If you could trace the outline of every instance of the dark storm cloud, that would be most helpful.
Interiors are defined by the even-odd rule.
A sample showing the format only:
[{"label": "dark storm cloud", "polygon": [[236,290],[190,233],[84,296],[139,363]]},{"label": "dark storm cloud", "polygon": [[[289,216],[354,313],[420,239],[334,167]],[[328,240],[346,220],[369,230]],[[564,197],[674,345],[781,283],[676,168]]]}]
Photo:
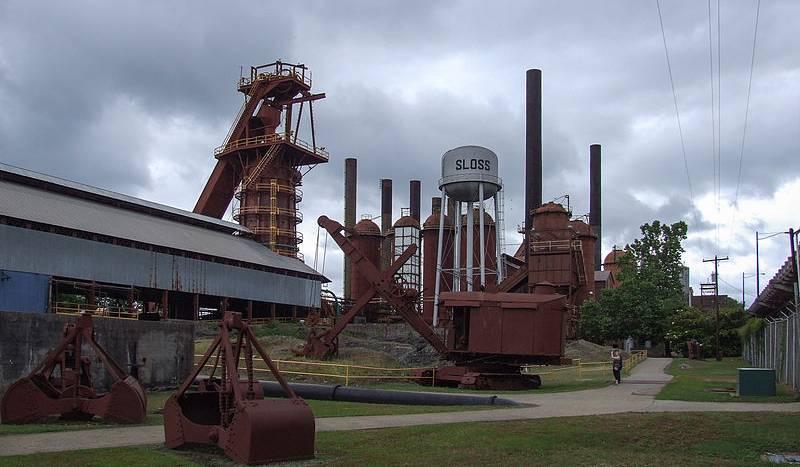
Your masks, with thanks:
[{"label": "dark storm cloud", "polygon": [[[316,168],[304,179],[305,249],[307,262],[316,236],[315,218],[322,213],[341,218],[344,157],[359,156],[359,214],[379,214],[378,178],[394,178],[395,214],[408,205],[408,179],[422,179],[424,216],[436,191],[440,153],[457,145],[480,144],[497,151],[505,184],[506,225],[510,237],[523,216],[524,74],[526,68],[543,69],[544,199],[569,194],[575,215],[588,212],[588,145],[603,144],[604,247],[630,242],[643,222],[687,220],[691,232],[706,235],[715,228],[691,203],[656,10],[653,2],[496,2],[458,1],[436,2],[313,1],[209,4],[193,2],[65,3],[6,2],[0,5],[0,155],[5,162],[134,194],[156,194],[160,201],[191,209],[190,200],[200,191],[213,164],[212,146],[220,144],[241,101],[234,85],[240,67],[282,59],[307,63],[314,73],[314,87],[329,97],[315,105],[317,141],[332,153],[331,162]],[[800,175],[796,138],[800,116],[792,102],[800,101],[798,39],[792,19],[800,15],[800,4],[787,1],[762,3],[750,115],[740,196],[769,198],[779,186]],[[695,203],[713,189],[707,6],[705,2],[661,2]],[[722,187],[729,198],[736,190],[755,2],[722,3]],[[329,247],[325,273],[338,280],[340,258],[335,247]],[[169,160],[170,176],[156,181],[150,166]],[[155,188],[173,177],[190,196]],[[742,251],[745,233],[735,233],[732,251]],[[154,138],[162,128],[171,128],[169,137]],[[691,243],[692,248],[707,249],[708,243]]]}]

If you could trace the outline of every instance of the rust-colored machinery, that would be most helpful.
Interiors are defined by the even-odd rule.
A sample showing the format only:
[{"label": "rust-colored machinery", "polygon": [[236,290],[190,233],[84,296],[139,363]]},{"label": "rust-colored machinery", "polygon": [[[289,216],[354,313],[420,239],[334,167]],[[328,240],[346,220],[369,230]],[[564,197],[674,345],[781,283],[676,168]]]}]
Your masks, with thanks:
[{"label": "rust-colored machinery", "polygon": [[[248,324],[242,320],[240,313],[226,311],[220,325],[219,333],[190,375],[167,401],[164,408],[164,422],[166,447],[176,448],[185,444],[216,444],[235,462],[251,464],[314,458],[315,424],[313,413],[305,401],[298,397],[279,372],[254,335]],[[284,391],[288,399],[264,399],[261,385],[253,376],[253,351],[260,356]],[[198,381],[198,376],[214,354],[216,358],[208,379]],[[239,369],[243,362],[247,379],[240,379]]]},{"label": "rust-colored machinery", "polygon": [[[303,179],[300,169],[327,162],[329,157],[324,148],[317,146],[314,127],[313,102],[325,97],[324,93],[312,94],[310,72],[305,65],[277,62],[251,68],[249,77],[241,77],[237,89],[244,95],[245,100],[223,144],[214,151],[217,162],[194,208],[194,212],[222,219],[234,196],[239,200],[239,206],[233,210],[233,218],[252,231],[255,239],[273,251],[286,256],[299,257],[298,245],[303,239],[295,226],[303,220],[297,205],[303,196],[299,188]],[[305,104],[310,122],[310,141],[306,142],[298,138]]]},{"label": "rust-colored machinery", "polygon": [[[105,420],[121,423],[137,423],[143,421],[146,415],[146,397],[138,381],[123,370],[95,340],[92,316],[84,313],[73,323],[65,324],[62,341],[29,375],[18,380],[7,389],[0,404],[0,415],[3,423],[16,424],[40,422],[52,416],[59,416],[63,419],[88,420],[96,416]],[[83,344],[89,344],[114,380],[109,392],[101,393],[94,387],[91,374],[91,360],[83,352]]]},{"label": "rust-colored machinery", "polygon": [[520,366],[526,364],[560,362],[563,350],[567,308],[564,295],[556,294],[552,286],[543,284],[528,294],[520,294],[489,292],[470,292],[442,293],[441,298],[444,311],[440,320],[440,333],[425,322],[416,307],[416,292],[395,279],[395,275],[409,257],[415,253],[417,245],[411,245],[383,272],[361,252],[357,245],[358,231],[350,230],[350,237],[343,236],[344,226],[322,215],[317,222],[325,228],[351,261],[352,267],[369,286],[358,298],[354,306],[329,329],[321,332],[311,329],[301,355],[325,359],[338,351],[338,335],[376,295],[382,298],[444,357],[453,363],[431,372],[427,371],[417,373],[420,382],[484,389],[536,388],[542,383],[538,376],[520,373]]}]

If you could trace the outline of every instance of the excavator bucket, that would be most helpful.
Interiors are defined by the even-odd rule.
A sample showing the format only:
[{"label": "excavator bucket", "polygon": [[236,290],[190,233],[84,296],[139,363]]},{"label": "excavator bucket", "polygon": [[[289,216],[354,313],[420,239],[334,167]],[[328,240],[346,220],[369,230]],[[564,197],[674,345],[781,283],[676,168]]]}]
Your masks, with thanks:
[{"label": "excavator bucket", "polygon": [[250,400],[243,402],[226,427],[221,427],[218,392],[184,394],[180,399],[173,395],[164,406],[165,442],[167,447],[176,448],[186,444],[216,444],[225,451],[226,456],[238,463],[251,464],[307,459],[314,458],[315,421],[311,408],[301,399]]},{"label": "excavator bucket", "polygon": [[15,382],[6,390],[0,403],[0,417],[4,424],[17,424],[34,423],[45,419],[49,415],[43,402],[47,397],[29,377],[23,377]]},{"label": "excavator bucket", "polygon": [[[126,374],[94,340],[92,320],[90,315],[83,315],[74,323],[70,323],[65,326],[63,339],[59,346],[47,355],[43,362],[31,373],[15,382],[6,390],[0,403],[0,418],[4,424],[20,424],[46,421],[49,417],[58,416],[67,420],[89,420],[96,416],[111,421],[121,423],[137,423],[144,420],[146,413],[146,399],[144,391],[136,379]],[[90,358],[80,356],[83,341],[91,346],[114,380],[109,392],[97,393],[92,383]]]},{"label": "excavator bucket", "polygon": [[[292,391],[258,342],[247,324],[241,321],[240,313],[226,312],[220,326],[220,333],[209,348],[203,358],[177,392],[170,397],[164,407],[165,445],[170,448],[176,448],[185,444],[215,444],[225,451],[226,456],[238,463],[251,464],[308,459],[314,458],[315,420],[310,407]],[[253,378],[253,353],[255,349],[286,393],[287,399],[264,399],[260,383]],[[216,359],[208,379],[198,379],[199,375],[214,354]],[[247,379],[239,380],[239,370],[243,364],[247,371]]]},{"label": "excavator bucket", "polygon": [[146,397],[143,389],[136,379],[131,376],[127,377],[114,383],[111,388],[110,392],[97,400],[97,405],[93,409],[94,414],[106,420],[121,423],[138,423],[144,420],[146,413]]}]

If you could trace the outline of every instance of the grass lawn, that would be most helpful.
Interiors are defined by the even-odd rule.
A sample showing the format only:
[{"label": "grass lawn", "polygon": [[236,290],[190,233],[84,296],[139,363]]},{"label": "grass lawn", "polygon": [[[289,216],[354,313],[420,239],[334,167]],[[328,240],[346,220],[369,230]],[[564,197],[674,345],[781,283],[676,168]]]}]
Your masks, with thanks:
[{"label": "grass lawn", "polygon": [[[557,418],[524,421],[472,423],[340,432],[317,433],[317,459],[305,465],[544,465],[618,465],[622,466],[701,465],[726,465],[737,466],[772,465],[759,460],[763,453],[796,451],[800,441],[800,432],[796,429],[800,416],[774,413],[663,413]],[[209,449],[172,451],[156,446],[131,448],[91,450],[60,454],[45,454],[0,458],[0,464],[33,466],[56,465],[231,465],[218,450]]]},{"label": "grass lawn", "polygon": [[[439,406],[417,405],[375,404],[349,402],[306,400],[317,418],[352,416],[388,415],[443,412],[485,410],[501,408],[493,406]],[[132,426],[109,424],[97,419],[87,422],[62,421],[54,419],[52,423],[38,424],[12,425],[0,424],[0,436],[71,430],[98,429],[119,426]],[[167,399],[173,393],[165,391],[148,393],[148,415],[143,425],[159,425],[163,423],[162,415],[159,413]]]},{"label": "grass lawn", "polygon": [[[757,396],[735,396],[735,392],[737,377],[737,368],[750,366],[739,358],[726,358],[719,362],[713,359],[702,360],[674,359],[666,372],[674,376],[673,380],[656,396],[657,399],[714,402],[793,402],[800,401],[800,396],[788,386],[777,384],[777,395],[773,397]],[[711,389],[734,389],[734,392],[716,392]],[[682,370],[681,365],[690,366]]]}]

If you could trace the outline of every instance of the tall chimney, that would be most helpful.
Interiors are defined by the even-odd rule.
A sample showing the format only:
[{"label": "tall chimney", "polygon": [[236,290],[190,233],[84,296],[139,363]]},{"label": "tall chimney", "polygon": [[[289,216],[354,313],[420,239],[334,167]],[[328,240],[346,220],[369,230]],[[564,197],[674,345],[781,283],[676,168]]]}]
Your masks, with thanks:
[{"label": "tall chimney", "polygon": [[420,214],[421,192],[421,180],[410,180],[410,205],[410,214],[415,220],[420,221]]},{"label": "tall chimney", "polygon": [[529,69],[526,73],[526,150],[525,179],[525,243],[526,259],[528,254],[530,231],[532,227],[532,212],[542,205],[542,133],[541,124],[542,120],[541,69]]},{"label": "tall chimney", "polygon": [[[356,221],[357,177],[357,159],[353,158],[346,158],[345,161],[344,214],[344,223],[346,228],[354,228]],[[349,257],[345,256],[344,265],[344,295],[345,299],[351,299],[351,282],[352,266]]]},{"label": "tall chimney", "polygon": [[431,213],[432,215],[441,210],[441,197],[432,197],[431,200]]},{"label": "tall chimney", "polygon": [[602,258],[601,254],[602,242],[601,230],[602,220],[601,211],[602,207],[601,198],[601,145],[597,144],[590,145],[590,210],[589,217],[590,225],[593,231],[597,236],[594,253],[595,261],[595,269],[599,271],[602,265]]},{"label": "tall chimney", "polygon": [[393,220],[392,213],[392,179],[380,179],[381,197],[381,230],[384,236],[384,240],[382,246],[382,267],[387,268],[392,260],[392,249],[391,240],[388,235],[391,229]]}]

